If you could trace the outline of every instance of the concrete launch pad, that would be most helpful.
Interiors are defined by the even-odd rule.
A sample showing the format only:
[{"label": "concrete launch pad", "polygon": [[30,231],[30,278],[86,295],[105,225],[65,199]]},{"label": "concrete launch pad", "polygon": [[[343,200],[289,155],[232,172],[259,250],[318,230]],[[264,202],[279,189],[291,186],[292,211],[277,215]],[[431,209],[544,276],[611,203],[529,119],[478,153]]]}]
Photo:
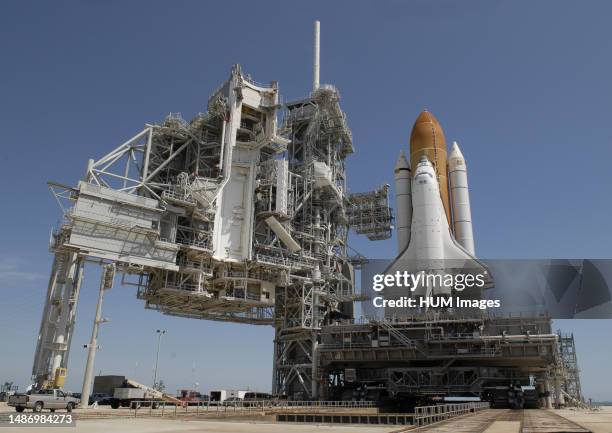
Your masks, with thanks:
[{"label": "concrete launch pad", "polygon": [[[76,427],[69,430],[75,433],[105,433],[112,431],[127,433],[175,433],[190,432],[213,433],[306,433],[314,432],[319,433],[343,432],[362,433],[389,433],[389,428],[368,426],[362,427],[349,426],[297,425],[274,424],[266,422],[220,421],[184,421],[149,419],[96,419],[78,422]],[[26,433],[27,429],[20,428],[6,428],[2,431],[8,433],[17,432]],[[64,433],[67,429],[57,428],[44,428],[47,433]]]},{"label": "concrete launch pad", "polygon": [[603,407],[596,411],[586,410],[564,409],[553,412],[565,418],[586,428],[594,433],[608,433],[612,432],[612,407],[606,406],[608,407]]},{"label": "concrete launch pad", "polygon": [[[612,407],[604,407],[598,410],[554,410],[540,409],[528,410],[488,409],[418,428],[413,425],[380,425],[338,424],[303,422],[274,422],[274,415],[263,413],[240,418],[231,416],[221,419],[213,419],[192,415],[178,417],[170,416],[149,416],[144,413],[134,418],[134,412],[128,409],[112,410],[104,410],[79,409],[74,412],[77,420],[73,433],[94,433],[112,431],[132,433],[199,432],[213,433],[270,432],[316,432],[397,433],[407,431],[441,433],[612,433]],[[14,414],[4,403],[0,403],[0,422],[6,421],[9,414]],[[26,427],[7,427],[3,426],[2,431],[7,433],[31,431]],[[44,429],[50,433],[67,431],[66,429],[49,427]],[[356,410],[349,410],[343,414],[353,416]]]}]

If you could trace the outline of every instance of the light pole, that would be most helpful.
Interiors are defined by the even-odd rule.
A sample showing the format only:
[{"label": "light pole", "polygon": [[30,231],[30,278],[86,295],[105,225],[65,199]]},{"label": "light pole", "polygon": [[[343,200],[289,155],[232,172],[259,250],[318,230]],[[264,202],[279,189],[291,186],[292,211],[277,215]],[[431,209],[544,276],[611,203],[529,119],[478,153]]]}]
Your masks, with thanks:
[{"label": "light pole", "polygon": [[102,318],[102,304],[104,293],[108,289],[112,288],[115,274],[115,264],[108,264],[104,266],[101,278],[99,294],[96,311],[90,343],[84,347],[88,348],[88,356],[85,371],[79,407],[84,408],[88,407],[89,396],[91,392],[91,388],[93,377],[93,373],[96,350],[98,349],[97,341],[99,325],[108,321]]},{"label": "light pole", "polygon": [[157,379],[158,365],[160,349],[161,341],[162,336],[166,333],[166,330],[162,330],[158,329],[156,331],[158,335],[158,339],[156,357],[155,363],[154,374],[153,388],[157,389],[156,388],[157,384]]}]

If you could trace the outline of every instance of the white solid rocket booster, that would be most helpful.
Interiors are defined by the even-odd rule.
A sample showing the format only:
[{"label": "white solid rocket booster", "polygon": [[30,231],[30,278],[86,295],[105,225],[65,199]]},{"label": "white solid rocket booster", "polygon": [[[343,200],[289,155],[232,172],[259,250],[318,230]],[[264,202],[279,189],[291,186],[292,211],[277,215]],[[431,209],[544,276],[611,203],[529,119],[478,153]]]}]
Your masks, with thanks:
[{"label": "white solid rocket booster", "polygon": [[403,149],[399,156],[394,169],[395,177],[396,199],[396,214],[397,234],[398,254],[408,247],[411,235],[412,209],[412,197],[411,186],[410,167],[407,161]]},{"label": "white solid rocket booster", "polygon": [[451,200],[453,215],[454,234],[457,241],[467,252],[474,256],[475,253],[470,202],[467,175],[467,170],[465,160],[457,142],[453,142],[452,149],[448,159],[448,165],[449,179],[451,194]]}]

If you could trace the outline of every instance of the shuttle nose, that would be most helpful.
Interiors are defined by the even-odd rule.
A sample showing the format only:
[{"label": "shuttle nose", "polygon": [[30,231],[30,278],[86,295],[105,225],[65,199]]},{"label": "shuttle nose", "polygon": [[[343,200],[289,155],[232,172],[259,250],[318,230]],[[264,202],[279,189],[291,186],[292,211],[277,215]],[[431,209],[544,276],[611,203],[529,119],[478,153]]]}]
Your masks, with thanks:
[{"label": "shuttle nose", "polygon": [[426,155],[422,155],[417,165],[416,172],[417,175],[419,172],[430,171],[434,171],[434,168],[432,164]]},{"label": "shuttle nose", "polygon": [[432,165],[427,156],[423,155],[420,160],[417,166],[415,174],[414,179],[417,184],[427,184],[437,182],[434,169]]}]

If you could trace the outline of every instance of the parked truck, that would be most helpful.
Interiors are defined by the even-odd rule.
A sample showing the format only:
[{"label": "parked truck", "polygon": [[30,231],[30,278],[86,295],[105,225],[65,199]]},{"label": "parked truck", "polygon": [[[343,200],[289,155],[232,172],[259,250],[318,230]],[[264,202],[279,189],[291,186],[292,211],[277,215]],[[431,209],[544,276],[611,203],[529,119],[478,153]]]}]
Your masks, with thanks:
[{"label": "parked truck", "polygon": [[73,397],[59,389],[43,389],[41,390],[33,390],[25,394],[14,394],[9,397],[8,405],[14,407],[17,412],[22,412],[26,409],[31,409],[35,412],[40,412],[44,409],[48,409],[53,412],[58,409],[64,409],[70,412],[78,405],[79,399]]},{"label": "parked truck", "polygon": [[18,391],[18,386],[13,384],[13,382],[5,382],[4,384],[0,385],[0,402],[8,402],[9,397],[12,395],[16,394]]},{"label": "parked truck", "polygon": [[137,408],[143,406],[150,406],[156,409],[161,401],[156,394],[148,392],[143,389],[128,387],[123,387],[121,388],[116,388],[112,399],[110,400],[110,404],[113,409],[116,409],[120,407],[126,407]]},{"label": "parked truck", "polygon": [[115,387],[113,393],[113,397],[110,401],[111,407],[115,409],[122,407],[138,408],[142,406],[150,406],[154,409],[158,407],[161,402],[167,402],[179,405],[184,404],[181,400],[175,397],[155,389],[139,383],[130,379],[125,379],[122,387]]},{"label": "parked truck", "polygon": [[177,398],[183,402],[183,405],[198,405],[204,402],[209,402],[209,395],[204,395],[199,392],[195,390],[189,389],[179,389],[178,392]]},{"label": "parked truck", "polygon": [[210,390],[210,404],[212,405],[219,404],[223,403],[226,399],[231,398],[238,398],[243,399],[247,391],[243,390],[227,390],[224,389],[220,390]]}]

